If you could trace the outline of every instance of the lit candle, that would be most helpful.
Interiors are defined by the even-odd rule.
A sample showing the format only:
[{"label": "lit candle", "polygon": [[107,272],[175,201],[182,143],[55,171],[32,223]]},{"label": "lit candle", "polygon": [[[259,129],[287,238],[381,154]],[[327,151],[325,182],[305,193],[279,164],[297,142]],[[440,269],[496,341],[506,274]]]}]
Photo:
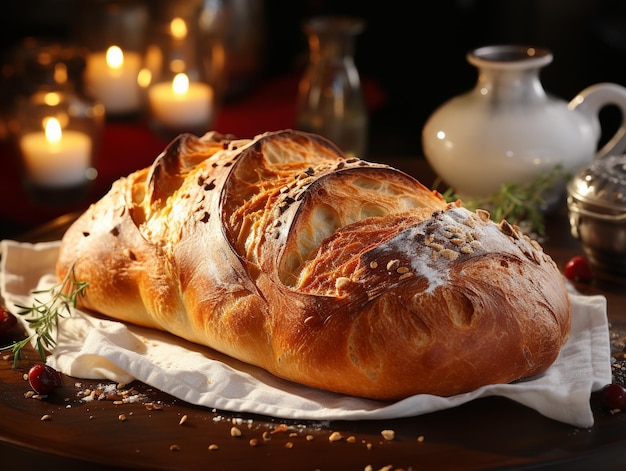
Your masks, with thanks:
[{"label": "lit candle", "polygon": [[212,111],[213,90],[209,85],[199,82],[189,82],[188,77],[183,73],[177,74],[172,82],[164,82],[153,85],[148,92],[149,100],[153,116],[162,126],[172,129],[189,129],[209,126],[212,120]]},{"label": "lit candle", "polygon": [[132,51],[123,52],[118,46],[110,46],[107,51],[88,54],[85,73],[85,82],[90,93],[104,104],[106,112],[112,114],[121,114],[133,112],[140,108],[140,90],[137,79],[142,63],[140,54]]},{"label": "lit candle", "polygon": [[33,132],[24,135],[20,140],[20,147],[28,174],[32,182],[41,186],[54,187],[61,187],[79,185],[86,181],[86,173],[90,167],[91,159],[92,141],[86,133],[70,130],[62,131],[59,121],[55,118],[46,118],[45,123],[45,131]]}]

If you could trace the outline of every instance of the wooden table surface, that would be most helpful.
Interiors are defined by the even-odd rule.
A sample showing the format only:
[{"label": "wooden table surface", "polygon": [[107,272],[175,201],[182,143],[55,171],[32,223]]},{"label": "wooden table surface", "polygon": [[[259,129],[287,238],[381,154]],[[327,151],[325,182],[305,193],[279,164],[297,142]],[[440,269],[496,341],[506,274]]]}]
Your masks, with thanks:
[{"label": "wooden table surface", "polygon": [[[247,414],[237,414],[190,405],[140,383],[131,384],[142,398],[136,402],[119,404],[110,399],[85,403],[78,398],[85,388],[98,384],[65,376],[62,388],[42,401],[23,396],[30,388],[23,376],[40,357],[29,348],[16,369],[12,369],[12,359],[6,354],[0,360],[0,461],[2,469],[16,469],[27,464],[27,469],[69,469],[234,470],[247,469],[300,470],[374,470],[575,469],[622,470],[626,459],[626,413],[611,413],[602,404],[596,392],[590,398],[596,424],[588,429],[581,429],[549,419],[528,408],[506,399],[496,397],[480,399],[456,408],[404,419],[379,421],[325,422],[291,421]],[[615,332],[626,328],[626,278],[596,271],[593,283],[576,285],[583,294],[601,294],[607,297],[609,319]],[[548,218],[548,240],[542,245],[562,269],[569,258],[582,253],[581,247],[570,235],[566,213],[564,209]],[[434,180],[432,170],[420,159],[381,159],[417,177],[427,186]],[[25,235],[23,240],[37,241],[58,239],[74,216],[68,215]],[[394,430],[394,440],[383,439],[382,430]],[[230,435],[233,425],[241,431],[241,436]],[[338,431],[342,438],[335,442],[329,438]],[[50,416],[52,420],[42,421],[44,415]]]}]

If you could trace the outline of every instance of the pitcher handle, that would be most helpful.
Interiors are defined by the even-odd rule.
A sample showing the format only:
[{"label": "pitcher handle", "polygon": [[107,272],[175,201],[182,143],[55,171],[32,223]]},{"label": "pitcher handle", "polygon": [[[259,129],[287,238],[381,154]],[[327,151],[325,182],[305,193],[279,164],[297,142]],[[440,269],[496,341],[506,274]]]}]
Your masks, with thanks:
[{"label": "pitcher handle", "polygon": [[600,83],[589,86],[575,96],[569,103],[569,108],[578,110],[588,115],[597,117],[601,109],[606,106],[611,105],[617,106],[621,113],[621,122],[619,128],[600,150],[596,153],[595,157],[600,158],[610,154],[618,155],[626,152],[626,88],[620,85],[606,82],[608,83]]}]

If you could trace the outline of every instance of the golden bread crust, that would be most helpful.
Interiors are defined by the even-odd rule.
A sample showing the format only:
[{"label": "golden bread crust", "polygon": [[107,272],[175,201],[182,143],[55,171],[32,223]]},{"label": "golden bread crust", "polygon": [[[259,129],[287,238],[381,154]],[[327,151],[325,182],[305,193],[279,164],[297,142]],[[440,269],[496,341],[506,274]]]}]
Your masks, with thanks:
[{"label": "golden bread crust", "polygon": [[87,210],[64,235],[56,272],[61,278],[74,262],[76,279],[90,282],[82,306],[120,320],[161,329],[259,366],[283,378],[325,390],[383,400],[394,400],[421,393],[446,396],[466,392],[487,384],[506,383],[543,372],[553,363],[570,332],[570,302],[560,273],[552,259],[539,246],[506,222],[495,224],[480,210],[474,213],[444,199],[408,175],[387,166],[344,156],[333,144],[316,135],[287,130],[241,140],[211,132],[200,138],[182,134],[151,165],[115,182],[109,193]]}]

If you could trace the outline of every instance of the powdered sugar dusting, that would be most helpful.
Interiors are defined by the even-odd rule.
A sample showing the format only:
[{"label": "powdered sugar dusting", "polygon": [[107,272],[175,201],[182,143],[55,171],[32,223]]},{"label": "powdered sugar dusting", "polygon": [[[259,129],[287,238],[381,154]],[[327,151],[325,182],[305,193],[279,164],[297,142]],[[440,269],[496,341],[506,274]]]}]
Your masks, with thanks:
[{"label": "powdered sugar dusting", "polygon": [[462,207],[453,207],[445,211],[437,212],[429,219],[400,233],[385,246],[380,255],[384,255],[384,251],[410,262],[410,272],[414,275],[426,279],[428,283],[427,293],[433,292],[436,288],[449,282],[450,268],[457,262],[471,257],[480,256],[487,252],[511,253],[516,255],[529,254],[537,249],[512,228],[509,235],[499,226],[482,214],[474,213]]}]

